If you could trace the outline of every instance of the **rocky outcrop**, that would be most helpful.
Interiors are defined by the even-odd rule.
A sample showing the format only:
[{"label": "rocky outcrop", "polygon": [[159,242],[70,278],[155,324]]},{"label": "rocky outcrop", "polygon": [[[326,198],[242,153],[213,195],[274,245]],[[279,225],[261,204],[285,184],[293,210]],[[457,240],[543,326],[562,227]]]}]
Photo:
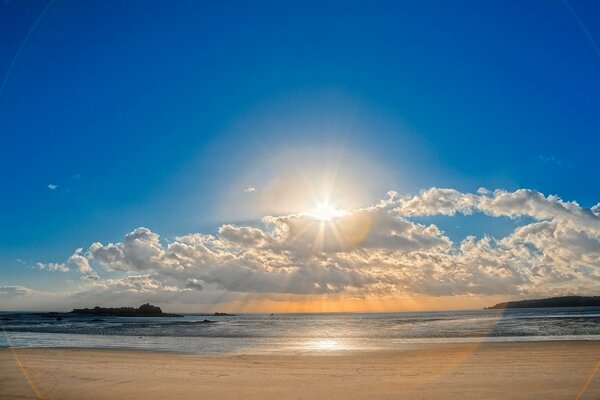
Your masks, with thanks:
[{"label": "rocky outcrop", "polygon": [[139,317],[181,317],[177,314],[163,313],[161,308],[147,303],[137,308],[129,307],[105,308],[97,306],[93,308],[75,309],[69,313],[73,314],[101,316]]},{"label": "rocky outcrop", "polygon": [[600,306],[600,296],[565,296],[563,297],[558,297],[542,299],[538,299],[515,301],[500,303],[490,307],[486,307],[486,309],[496,309],[519,308],[537,308],[560,307],[577,307],[596,306]]}]

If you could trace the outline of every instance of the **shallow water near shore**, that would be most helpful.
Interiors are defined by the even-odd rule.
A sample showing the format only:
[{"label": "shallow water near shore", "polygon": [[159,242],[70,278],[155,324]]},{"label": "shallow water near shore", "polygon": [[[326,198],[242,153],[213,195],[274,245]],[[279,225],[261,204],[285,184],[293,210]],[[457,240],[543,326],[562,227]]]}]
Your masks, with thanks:
[{"label": "shallow water near shore", "polygon": [[561,308],[384,313],[280,314],[246,314],[226,316],[191,314],[170,318],[162,317],[150,318],[75,316],[61,313],[62,321],[55,315],[40,313],[0,313],[0,347],[66,347],[144,349],[199,354],[211,354],[244,352],[315,351],[324,352],[393,349],[417,343],[442,343],[571,340],[600,340],[600,307]]}]

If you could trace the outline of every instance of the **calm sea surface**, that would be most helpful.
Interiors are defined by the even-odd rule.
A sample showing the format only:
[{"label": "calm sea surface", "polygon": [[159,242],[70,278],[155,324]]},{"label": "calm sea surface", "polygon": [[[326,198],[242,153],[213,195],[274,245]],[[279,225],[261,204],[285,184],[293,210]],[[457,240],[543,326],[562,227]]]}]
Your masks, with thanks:
[{"label": "calm sea surface", "polygon": [[600,340],[600,307],[562,308],[389,313],[373,314],[244,314],[232,316],[191,315],[169,318],[87,317],[61,315],[63,319],[41,313],[20,313],[0,312],[0,347],[69,347],[146,349],[199,354],[241,352],[370,350],[398,348],[415,343],[431,343],[496,341],[596,340]]}]

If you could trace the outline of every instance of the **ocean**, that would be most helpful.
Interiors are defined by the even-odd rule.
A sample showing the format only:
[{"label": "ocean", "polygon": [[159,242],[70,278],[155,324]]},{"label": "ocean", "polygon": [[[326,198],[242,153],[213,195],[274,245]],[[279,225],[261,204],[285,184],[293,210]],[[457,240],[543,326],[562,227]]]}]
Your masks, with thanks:
[{"label": "ocean", "polygon": [[600,307],[580,307],[576,308],[557,308],[376,313],[264,314],[245,314],[226,316],[218,316],[203,314],[185,314],[180,317],[122,317],[62,316],[63,320],[57,320],[57,316],[38,313],[0,312],[0,347],[66,347],[142,349],[197,354],[288,352],[326,352],[375,350],[401,348],[416,343],[439,343],[497,341],[600,340]]}]

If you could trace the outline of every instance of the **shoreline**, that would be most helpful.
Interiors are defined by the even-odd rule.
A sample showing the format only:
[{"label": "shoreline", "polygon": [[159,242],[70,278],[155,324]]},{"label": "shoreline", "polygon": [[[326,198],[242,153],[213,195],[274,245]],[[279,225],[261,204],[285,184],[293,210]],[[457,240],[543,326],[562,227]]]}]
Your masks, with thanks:
[{"label": "shoreline", "polygon": [[[493,337],[477,338],[451,338],[447,341],[436,341],[438,338],[414,339],[405,339],[394,346],[386,347],[358,348],[348,348],[344,347],[331,349],[323,348],[303,348],[257,349],[247,348],[243,350],[215,352],[195,352],[157,348],[117,346],[112,347],[92,346],[0,346],[0,351],[7,350],[47,350],[84,351],[104,351],[176,354],[202,357],[248,355],[320,355],[335,354],[339,355],[348,354],[358,354],[388,352],[399,352],[414,348],[459,345],[502,345],[507,344],[526,345],[570,343],[579,344],[596,343],[600,344],[600,336],[587,338],[582,338],[574,335],[569,337],[559,337],[555,339],[535,340],[536,337],[529,336],[517,337],[513,340],[498,336],[499,341]],[[192,340],[199,338],[193,337],[188,337]]]},{"label": "shoreline", "polygon": [[305,352],[242,353],[211,355],[198,355],[138,349],[42,348],[0,348],[0,399],[25,398],[37,398],[75,399],[84,397],[91,399],[125,398],[142,399],[185,398],[264,399],[336,398],[359,399],[410,399],[415,398],[432,399],[499,398],[595,399],[600,397],[600,341],[546,341],[542,342],[491,342],[411,345],[399,350],[331,351]]},{"label": "shoreline", "polygon": [[[126,344],[110,346],[85,344],[73,346],[54,345],[40,346],[28,346],[0,345],[0,351],[13,349],[20,350],[80,350],[123,351],[174,354],[197,356],[259,355],[281,354],[288,355],[299,355],[306,354],[321,355],[363,354],[373,352],[393,352],[416,348],[427,347],[459,345],[525,344],[564,343],[600,343],[600,335],[569,335],[567,336],[522,336],[500,337],[430,338],[399,339],[393,345],[381,346],[372,345],[363,347],[353,345],[356,343],[347,343],[347,339],[339,338],[307,341],[304,346],[286,347],[272,343],[267,347],[242,347],[235,350],[207,350],[203,351],[189,350],[182,350],[158,345],[154,347],[132,346]],[[207,338],[188,337],[189,340],[205,339]],[[397,339],[382,339],[383,343],[396,340]],[[143,338],[155,338],[155,336],[147,336]],[[334,342],[330,347],[327,342]],[[110,336],[101,336],[103,338],[110,338]],[[319,346],[323,341],[325,345]]]}]

